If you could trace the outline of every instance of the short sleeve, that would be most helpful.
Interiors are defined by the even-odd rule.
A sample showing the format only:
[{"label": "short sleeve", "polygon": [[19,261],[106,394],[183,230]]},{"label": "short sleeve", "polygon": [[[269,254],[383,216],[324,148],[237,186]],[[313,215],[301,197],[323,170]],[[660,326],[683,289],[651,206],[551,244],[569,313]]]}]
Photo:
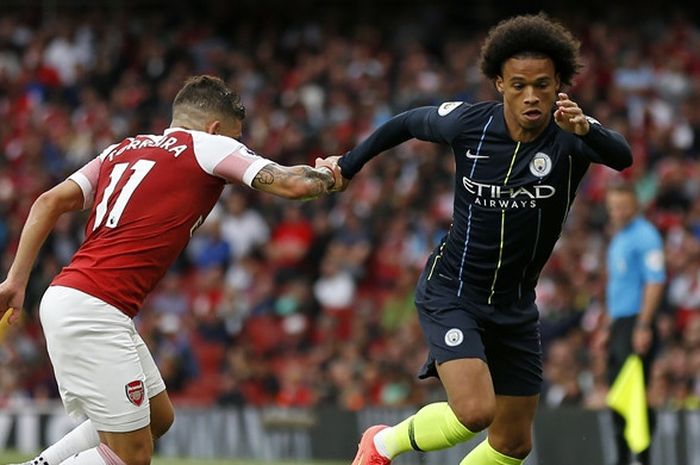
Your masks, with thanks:
[{"label": "short sleeve", "polygon": [[241,142],[229,137],[218,135],[214,135],[199,131],[188,131],[192,136],[194,153],[198,163],[206,173],[214,175],[214,170],[226,157],[239,151],[240,148],[245,146]]},{"label": "short sleeve", "polygon": [[663,242],[657,231],[651,229],[639,238],[639,247],[642,260],[643,274],[646,282],[665,282],[665,268]]},{"label": "short sleeve", "polygon": [[119,144],[113,144],[108,147],[97,156],[67,178],[75,183],[80,187],[83,194],[84,201],[83,206],[83,210],[91,208],[94,201],[95,191],[99,177],[100,168],[104,160],[112,150],[119,146]]},{"label": "short sleeve", "polygon": [[274,162],[256,154],[244,145],[242,143],[239,149],[223,158],[213,170],[213,174],[224,179],[229,182],[241,182],[251,187],[254,179],[261,169],[269,164]]}]

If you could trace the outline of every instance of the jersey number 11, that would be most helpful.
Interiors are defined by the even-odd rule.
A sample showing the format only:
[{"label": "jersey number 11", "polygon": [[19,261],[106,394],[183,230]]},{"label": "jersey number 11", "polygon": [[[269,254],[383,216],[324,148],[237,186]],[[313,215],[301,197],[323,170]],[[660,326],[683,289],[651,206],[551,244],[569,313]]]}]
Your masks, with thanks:
[{"label": "jersey number 11", "polygon": [[[133,172],[119,194],[107,218],[105,226],[111,228],[115,228],[118,224],[122,214],[135,190],[156,163],[155,161],[140,159],[130,168]],[[119,181],[124,174],[128,167],[129,163],[120,163],[115,164],[110,174],[110,181],[104,192],[103,198],[96,208],[93,231],[99,227],[107,213],[108,203]]]}]

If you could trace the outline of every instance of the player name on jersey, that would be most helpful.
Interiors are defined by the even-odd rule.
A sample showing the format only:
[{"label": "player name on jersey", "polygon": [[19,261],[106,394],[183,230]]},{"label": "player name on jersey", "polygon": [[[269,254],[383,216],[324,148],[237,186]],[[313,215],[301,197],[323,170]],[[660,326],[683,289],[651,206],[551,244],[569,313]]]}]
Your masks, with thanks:
[{"label": "player name on jersey", "polygon": [[166,135],[160,136],[138,136],[134,138],[130,138],[130,143],[119,148],[111,151],[107,156],[110,161],[128,151],[141,149],[149,147],[154,147],[163,149],[173,154],[176,158],[182,154],[187,149],[187,145],[184,144],[174,145],[178,143],[178,139],[174,137]]}]

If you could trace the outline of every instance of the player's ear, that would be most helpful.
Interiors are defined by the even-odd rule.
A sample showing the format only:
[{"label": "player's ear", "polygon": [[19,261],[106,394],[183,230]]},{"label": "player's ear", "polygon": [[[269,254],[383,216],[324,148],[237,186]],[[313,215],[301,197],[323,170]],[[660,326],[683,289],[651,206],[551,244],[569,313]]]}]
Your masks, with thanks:
[{"label": "player's ear", "polygon": [[504,86],[503,77],[501,76],[497,76],[494,80],[494,84],[496,89],[500,94],[504,94]]},{"label": "player's ear", "polygon": [[221,126],[221,122],[218,120],[214,120],[207,123],[206,128],[206,132],[210,134],[218,134]]}]

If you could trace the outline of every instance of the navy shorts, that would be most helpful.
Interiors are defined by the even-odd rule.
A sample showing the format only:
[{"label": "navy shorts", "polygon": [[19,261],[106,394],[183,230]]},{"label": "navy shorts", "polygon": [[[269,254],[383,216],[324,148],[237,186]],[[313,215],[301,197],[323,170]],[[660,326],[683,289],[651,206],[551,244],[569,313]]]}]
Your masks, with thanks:
[{"label": "navy shorts", "polygon": [[429,283],[422,275],[415,295],[420,323],[429,348],[428,360],[419,374],[420,379],[438,375],[436,365],[453,359],[480,358],[488,364],[496,395],[523,396],[537,395],[541,392],[542,378],[542,353],[539,324],[539,314],[535,303],[514,303],[507,306],[470,303],[467,299],[457,297],[455,289],[443,282],[441,278],[433,276]]}]

